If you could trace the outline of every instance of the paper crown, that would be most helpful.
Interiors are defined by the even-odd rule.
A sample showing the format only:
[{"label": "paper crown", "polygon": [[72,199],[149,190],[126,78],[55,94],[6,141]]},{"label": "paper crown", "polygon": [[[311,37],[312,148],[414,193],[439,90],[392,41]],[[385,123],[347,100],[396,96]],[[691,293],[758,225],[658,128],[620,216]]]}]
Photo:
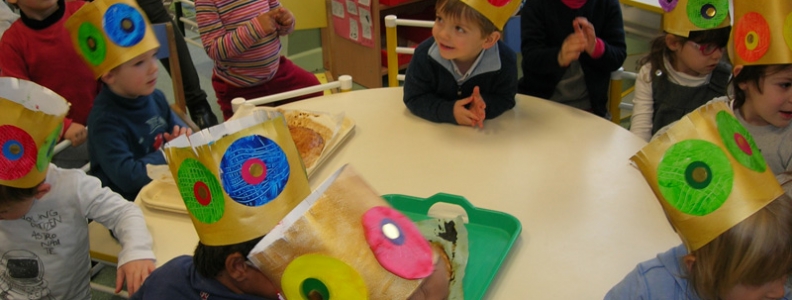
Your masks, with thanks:
[{"label": "paper crown", "polygon": [[689,37],[690,32],[720,28],[730,26],[729,7],[729,0],[723,0],[704,1],[690,0],[659,0],[659,4],[664,11],[663,18],[663,30],[668,33],[684,37]]},{"label": "paper crown", "polygon": [[73,44],[78,54],[84,59],[96,78],[100,77],[116,67],[150,50],[157,48],[159,44],[146,16],[134,0],[95,0],[84,5],[66,21],[65,26],[70,33]]},{"label": "paper crown", "polygon": [[498,29],[502,31],[506,23],[509,19],[516,11],[520,7],[521,0],[459,0],[480,13],[494,24]]},{"label": "paper crown", "polygon": [[49,164],[53,155],[53,149],[60,136],[64,119],[69,109],[69,104],[64,98],[52,91],[33,82],[9,77],[0,77],[0,146],[2,150],[0,158],[0,184],[17,188],[31,188],[40,183],[45,179]]},{"label": "paper crown", "polygon": [[261,110],[241,119],[229,121],[186,137],[181,136],[165,144],[164,151],[171,172],[202,243],[211,246],[221,246],[241,243],[265,235],[290,211],[310,193],[307,176],[298,152],[281,113]]},{"label": "paper crown", "polygon": [[732,61],[733,65],[754,65],[787,64],[792,63],[792,1],[786,0],[767,0],[763,1],[735,1],[734,6],[735,23],[732,32],[731,43],[733,48]]},{"label": "paper crown", "polygon": [[309,299],[309,294],[314,291],[322,295],[324,299],[407,299],[418,287],[423,279],[433,272],[436,256],[413,222],[393,208],[373,191],[351,167],[345,166],[331,176],[296,208],[283,219],[281,223],[259,242],[248,257],[269,278],[275,279],[276,286],[280,286],[287,299]]},{"label": "paper crown", "polygon": [[783,192],[748,131],[737,120],[726,102],[716,102],[697,109],[676,122],[669,130],[654,139],[631,159],[638,166],[657,197],[672,225],[690,251],[698,249],[771,202]]}]

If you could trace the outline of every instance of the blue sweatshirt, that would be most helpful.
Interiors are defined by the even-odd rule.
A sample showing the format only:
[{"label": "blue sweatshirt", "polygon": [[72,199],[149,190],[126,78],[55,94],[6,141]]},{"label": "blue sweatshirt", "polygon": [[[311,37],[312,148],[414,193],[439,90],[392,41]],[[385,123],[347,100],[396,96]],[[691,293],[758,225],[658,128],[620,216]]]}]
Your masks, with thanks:
[{"label": "blue sweatshirt", "polygon": [[146,164],[160,165],[166,163],[163,153],[159,149],[164,142],[164,132],[172,132],[174,125],[186,126],[171,110],[162,92],[156,89],[151,95],[130,99],[118,96],[105,86],[96,98],[88,119],[88,144],[91,166],[91,174],[99,178],[103,185],[122,195],[127,200],[134,201],[140,189],[151,181],[146,172]]}]

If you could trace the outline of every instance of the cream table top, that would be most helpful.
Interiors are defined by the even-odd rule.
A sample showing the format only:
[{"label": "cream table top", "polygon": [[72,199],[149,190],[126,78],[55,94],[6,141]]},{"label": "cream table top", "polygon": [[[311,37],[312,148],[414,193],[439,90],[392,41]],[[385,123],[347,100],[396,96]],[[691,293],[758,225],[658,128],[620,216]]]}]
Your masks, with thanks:
[{"label": "cream table top", "polygon": [[[489,289],[486,299],[599,299],[640,262],[681,243],[664,217],[660,206],[638,170],[629,164],[629,158],[646,143],[619,126],[588,113],[538,98],[518,95],[516,107],[493,120],[486,120],[484,129],[433,123],[412,115],[402,103],[402,88],[380,88],[336,94],[291,103],[284,107],[337,113],[343,112],[357,123],[352,135],[313,174],[310,186],[315,187],[342,165],[349,163],[381,194],[404,194],[423,198],[442,192],[464,196],[475,206],[510,213],[521,221],[523,230]],[[192,254],[198,237],[186,215],[152,209],[140,204],[154,239],[154,248],[160,265],[179,254]],[[119,249],[102,225],[93,224],[90,249],[95,257],[112,257]],[[442,215],[456,210],[446,207],[432,211]]]}]

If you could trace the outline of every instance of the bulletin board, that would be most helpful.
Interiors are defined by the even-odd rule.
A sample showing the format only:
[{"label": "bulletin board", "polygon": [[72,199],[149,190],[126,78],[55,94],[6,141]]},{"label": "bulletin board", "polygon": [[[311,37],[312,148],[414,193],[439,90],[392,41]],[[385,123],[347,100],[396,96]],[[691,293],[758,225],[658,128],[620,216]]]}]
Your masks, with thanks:
[{"label": "bulletin board", "polygon": [[325,0],[280,0],[281,5],[289,10],[294,14],[296,21],[295,30],[322,28],[327,27],[327,15],[326,11]]},{"label": "bulletin board", "polygon": [[372,15],[371,0],[331,0],[332,20],[336,34],[346,39],[365,46],[373,48],[374,46],[373,30],[374,26]]}]

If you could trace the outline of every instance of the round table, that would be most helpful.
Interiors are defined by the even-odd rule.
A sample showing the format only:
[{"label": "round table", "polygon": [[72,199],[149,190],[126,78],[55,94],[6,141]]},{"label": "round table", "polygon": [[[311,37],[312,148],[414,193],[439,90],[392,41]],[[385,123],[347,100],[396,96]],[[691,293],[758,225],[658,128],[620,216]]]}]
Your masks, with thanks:
[{"label": "round table", "polygon": [[[486,120],[482,129],[430,122],[414,116],[402,103],[402,88],[381,88],[334,94],[287,104],[284,108],[343,113],[357,124],[351,134],[313,173],[310,181],[313,189],[344,164],[351,164],[379,194],[403,194],[424,198],[440,192],[464,196],[475,206],[508,213],[521,220],[523,230],[486,294],[486,299],[537,299],[600,298],[640,262],[681,243],[667,221],[657,200],[638,170],[630,164],[629,158],[647,143],[622,128],[586,112],[537,98],[518,95],[516,107],[493,120]],[[141,205],[153,236],[159,265],[178,255],[191,253],[198,239],[186,215],[164,212]],[[108,242],[95,241],[92,235],[92,250],[96,253]],[[440,209],[446,213],[454,208]]]}]

